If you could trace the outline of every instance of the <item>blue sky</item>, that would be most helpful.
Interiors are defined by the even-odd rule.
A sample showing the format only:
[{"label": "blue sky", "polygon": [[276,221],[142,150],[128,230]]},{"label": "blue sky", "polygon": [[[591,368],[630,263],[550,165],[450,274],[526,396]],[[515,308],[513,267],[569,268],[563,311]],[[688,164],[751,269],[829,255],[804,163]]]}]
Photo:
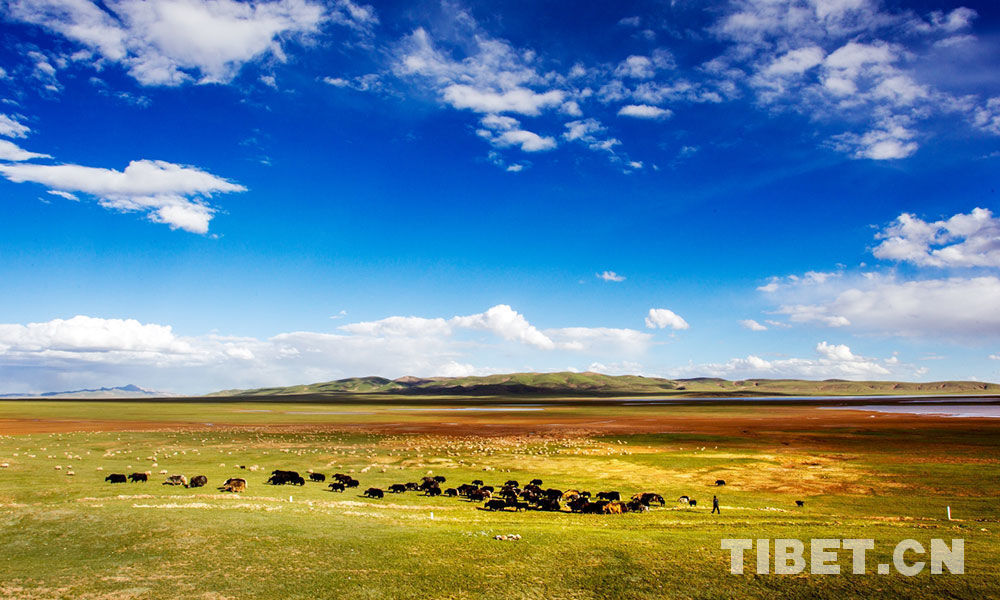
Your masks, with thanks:
[{"label": "blue sky", "polygon": [[317,381],[357,375],[455,375],[568,369],[667,376],[1000,380],[1000,227],[996,194],[1000,139],[1000,8],[988,2],[878,2],[874,0],[735,0],[731,2],[508,3],[180,0],[8,0],[0,4],[0,282],[0,392],[33,392],[130,383],[176,393]]}]

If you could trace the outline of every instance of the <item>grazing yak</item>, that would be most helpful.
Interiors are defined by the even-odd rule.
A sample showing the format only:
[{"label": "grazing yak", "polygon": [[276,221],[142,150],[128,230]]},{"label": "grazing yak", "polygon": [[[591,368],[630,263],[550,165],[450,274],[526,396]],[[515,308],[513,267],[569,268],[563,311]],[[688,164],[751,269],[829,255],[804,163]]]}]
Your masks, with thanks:
[{"label": "grazing yak", "polygon": [[572,500],[580,496],[580,492],[577,490],[568,490],[561,495],[561,499],[565,502]]},{"label": "grazing yak", "polygon": [[530,484],[535,486],[539,486],[543,485],[543,481],[540,479],[535,478],[537,479],[531,479]]},{"label": "grazing yak", "polygon": [[536,506],[537,510],[548,511],[559,511],[561,507],[557,499],[549,498],[540,499]]},{"label": "grazing yak", "polygon": [[226,492],[230,492],[234,493],[245,492],[247,488],[247,483],[245,479],[239,478],[229,478],[220,489]]},{"label": "grazing yak", "polygon": [[449,497],[457,497],[458,495],[458,491],[454,488],[449,488],[444,491],[444,495],[445,495]]},{"label": "grazing yak", "polygon": [[491,498],[493,494],[489,491],[484,489],[480,489],[471,491],[467,495],[469,501],[475,501],[473,502],[483,501]]},{"label": "grazing yak", "polygon": [[432,487],[425,490],[425,495],[432,497],[439,496],[442,494],[442,490],[438,487]]},{"label": "grazing yak", "polygon": [[433,477],[434,481],[435,481],[439,483],[445,483],[446,481],[446,477],[438,475]]},{"label": "grazing yak", "polygon": [[581,497],[576,497],[568,502],[568,506],[572,512],[582,512],[586,506],[590,504],[589,500],[585,498]]},{"label": "grazing yak", "polygon": [[418,483],[414,482],[409,482],[405,484],[405,487],[407,491],[418,491],[420,490],[420,486]]},{"label": "grazing yak", "polygon": [[485,502],[484,508],[491,511],[495,511],[504,510],[507,506],[506,501],[499,499],[492,499]]},{"label": "grazing yak", "polygon": [[130,482],[148,482],[148,474],[136,472],[129,475],[128,478]]},{"label": "grazing yak", "polygon": [[326,478],[327,477],[323,474],[319,473],[311,473],[309,476],[310,480],[316,482],[325,482]]},{"label": "grazing yak", "polygon": [[519,487],[519,483],[515,480],[507,480],[504,485],[507,486],[515,487]]},{"label": "grazing yak", "polygon": [[407,491],[406,485],[402,484],[392,484],[388,489],[389,493],[403,493]]},{"label": "grazing yak", "polygon": [[516,487],[510,486],[504,486],[497,495],[507,498],[507,497],[511,497],[516,498],[522,491]]},{"label": "grazing yak", "polygon": [[689,506],[694,507],[698,506],[697,505],[697,500],[693,499],[689,500]]},{"label": "grazing yak", "polygon": [[626,507],[622,502],[618,501],[608,502],[608,503],[604,505],[603,510],[603,514],[621,514],[626,511]]},{"label": "grazing yak", "polygon": [[359,487],[360,483],[357,479],[350,478],[343,482],[346,487],[349,488],[355,488]]},{"label": "grazing yak", "polygon": [[715,485],[718,486],[725,486],[726,484],[725,480],[719,479],[720,480],[716,480]]},{"label": "grazing yak", "polygon": [[374,488],[369,488],[365,491],[363,495],[369,498],[384,498],[384,493],[382,489],[372,487]]},{"label": "grazing yak", "polygon": [[661,495],[650,492],[634,494],[631,499],[637,501],[646,506],[649,506],[653,503],[657,503],[662,506],[665,505],[665,500]]},{"label": "grazing yak", "polygon": [[203,475],[199,475],[192,478],[189,483],[186,487],[193,488],[204,487],[207,483],[207,477]]},{"label": "grazing yak", "polygon": [[182,485],[187,488],[188,484],[188,479],[183,475],[172,475],[167,477],[166,481],[163,482],[163,485]]},{"label": "grazing yak", "polygon": [[599,499],[610,501],[620,501],[621,497],[620,492],[616,491],[610,491],[608,492],[599,492],[596,497]]},{"label": "grazing yak", "polygon": [[484,484],[485,483],[481,480],[476,479],[478,480],[474,480],[470,483],[475,486],[483,486]]},{"label": "grazing yak", "polygon": [[267,482],[269,485],[282,485],[287,484],[304,485],[305,479],[296,472],[294,471],[274,470]]},{"label": "grazing yak", "polygon": [[127,479],[126,474],[109,474],[105,479],[106,482],[115,483],[126,483]]},{"label": "grazing yak", "polygon": [[563,493],[561,490],[551,488],[544,491],[542,495],[548,499],[554,500],[558,500],[562,497]]},{"label": "grazing yak", "polygon": [[637,499],[631,499],[626,505],[626,512],[647,512],[650,508],[648,504],[644,504],[641,500]]},{"label": "grazing yak", "polygon": [[335,492],[344,492],[346,488],[344,483],[337,482],[329,484],[330,491]]},{"label": "grazing yak", "polygon": [[797,507],[803,507],[804,505],[804,501],[802,500],[796,500],[795,502]]}]

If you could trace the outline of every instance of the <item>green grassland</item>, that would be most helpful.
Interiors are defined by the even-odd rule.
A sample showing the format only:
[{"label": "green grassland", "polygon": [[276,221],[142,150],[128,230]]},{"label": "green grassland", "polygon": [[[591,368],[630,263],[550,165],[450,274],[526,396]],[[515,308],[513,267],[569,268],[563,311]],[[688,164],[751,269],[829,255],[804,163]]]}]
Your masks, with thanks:
[{"label": "green grassland", "polygon": [[[720,423],[772,415],[747,432],[554,433],[552,429],[495,435],[427,431],[436,423],[481,419],[500,424],[522,423],[531,412],[456,413],[450,403],[431,411],[397,412],[380,404],[116,402],[0,402],[0,419],[124,420],[134,422],[136,430],[0,435],[0,516],[0,598],[310,598],[879,598],[989,598],[1000,594],[997,558],[1000,554],[1000,440],[998,426],[971,420],[968,428],[929,418],[925,427],[833,423],[819,428],[814,408],[751,405],[661,406],[557,405],[532,417],[554,425],[572,418],[681,417]],[[449,486],[479,478],[494,484],[537,477],[560,489],[656,491],[668,498],[667,506],[643,514],[587,515],[530,511],[491,513],[463,500],[425,497],[412,492],[369,501],[356,492],[333,493],[317,482],[300,487],[263,485],[269,471],[278,468],[352,473],[364,488],[414,481],[427,474],[444,475]],[[721,538],[874,538],[867,575],[730,575]],[[966,575],[874,575],[876,563],[889,563],[893,544],[908,537],[929,545],[930,538],[964,538]],[[160,471],[209,477],[208,488],[188,489],[161,485]],[[152,470],[151,483],[107,485],[106,474]],[[250,489],[239,496],[214,490],[231,476],[247,477]],[[378,426],[401,423],[423,427],[420,433],[372,433]],[[174,430],[147,430],[149,422],[187,424]],[[722,515],[709,515],[713,493],[721,498]],[[700,500],[696,509],[674,502],[683,494]],[[493,535],[520,534],[520,541],[497,541]],[[850,553],[841,553],[840,565],[849,572]],[[955,521],[945,520],[945,506],[951,506]]]},{"label": "green grassland", "polygon": [[822,381],[755,379],[735,381],[713,378],[702,378],[673,380],[629,375],[612,376],[595,373],[556,372],[552,373],[520,373],[448,378],[444,377],[423,378],[405,377],[394,380],[378,377],[351,378],[327,382],[283,387],[219,391],[208,396],[279,396],[309,394],[356,394],[465,395],[537,395],[570,397],[577,396],[609,396],[618,395],[639,396],[660,395],[664,396],[717,395],[751,396],[760,395],[887,395],[970,394],[1000,393],[1000,384],[965,381],[951,381],[920,383],[884,381],[861,381],[830,380]]}]

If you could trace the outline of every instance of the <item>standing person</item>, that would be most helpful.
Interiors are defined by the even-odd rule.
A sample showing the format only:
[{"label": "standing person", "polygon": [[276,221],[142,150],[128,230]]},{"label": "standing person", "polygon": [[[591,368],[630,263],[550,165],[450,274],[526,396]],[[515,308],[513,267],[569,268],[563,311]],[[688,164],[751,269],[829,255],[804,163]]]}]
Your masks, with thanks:
[{"label": "standing person", "polygon": [[713,503],[712,514],[718,513],[721,514],[719,503],[717,496],[713,496]]}]

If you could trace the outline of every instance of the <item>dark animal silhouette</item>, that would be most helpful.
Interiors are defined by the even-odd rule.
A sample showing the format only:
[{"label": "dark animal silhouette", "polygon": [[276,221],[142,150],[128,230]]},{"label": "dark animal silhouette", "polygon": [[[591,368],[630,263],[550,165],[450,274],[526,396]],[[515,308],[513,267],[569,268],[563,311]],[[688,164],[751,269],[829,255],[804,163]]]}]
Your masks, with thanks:
[{"label": "dark animal silhouette", "polygon": [[504,485],[506,486],[519,487],[519,483],[515,480],[507,480]]},{"label": "dark animal silhouette", "polygon": [[319,473],[311,473],[309,476],[310,480],[316,482],[325,482],[326,478],[325,474]]},{"label": "dark animal silhouette", "polygon": [[646,506],[650,506],[652,503],[656,503],[662,506],[665,504],[664,498],[658,494],[649,492],[634,495],[631,499],[637,501]]},{"label": "dark animal silhouette", "polygon": [[340,482],[335,482],[328,485],[332,492],[345,492],[345,485]]},{"label": "dark animal silhouette", "polygon": [[548,499],[558,500],[562,497],[563,493],[561,490],[551,488],[544,491],[543,495]]},{"label": "dark animal silhouette", "polygon": [[405,484],[393,484],[387,489],[391,493],[403,493],[407,491]]},{"label": "dark animal silhouette", "polygon": [[446,477],[438,475],[433,477],[434,480],[439,483],[445,483],[446,481]]},{"label": "dark animal silhouette", "polygon": [[431,497],[440,496],[442,493],[440,487],[432,487],[425,490],[425,495]]},{"label": "dark animal silhouette", "polygon": [[484,482],[481,480],[477,480],[479,479],[471,481],[472,485],[477,486],[477,487],[480,486],[484,485]]},{"label": "dark animal silhouette", "polygon": [[544,498],[539,501],[537,505],[538,510],[549,511],[559,511],[561,507],[558,500],[553,498]]},{"label": "dark animal silhouette", "polygon": [[109,474],[105,479],[106,482],[115,483],[126,483],[127,479],[126,474]]},{"label": "dark animal silhouette", "polygon": [[454,488],[449,488],[444,491],[444,495],[451,497],[457,497],[458,495],[458,491]]},{"label": "dark animal silhouette", "polygon": [[241,478],[230,478],[220,489],[227,492],[237,493],[246,491],[247,485],[246,480]]},{"label": "dark animal silhouette", "polygon": [[363,495],[372,498],[384,498],[384,493],[382,489],[376,488],[368,488]]},{"label": "dark animal silhouette", "polygon": [[148,475],[145,473],[140,473],[136,472],[129,475],[128,479],[132,482],[148,482]]},{"label": "dark animal silhouette", "polygon": [[715,485],[718,486],[725,486],[726,484],[725,480],[724,480],[718,479],[720,480],[716,480]]},{"label": "dark animal silhouette", "polygon": [[469,492],[467,496],[470,501],[483,501],[492,497],[492,493],[486,490],[480,489],[473,491]]},{"label": "dark animal silhouette", "polygon": [[621,497],[620,492],[616,491],[610,491],[608,492],[600,492],[597,494],[597,498],[609,501],[620,501]]},{"label": "dark animal silhouette", "polygon": [[186,487],[193,488],[202,487],[207,484],[207,477],[203,475],[199,475],[192,478],[189,483]]},{"label": "dark animal silhouette", "polygon": [[484,506],[487,509],[493,511],[503,510],[507,505],[506,501],[498,499],[491,499],[486,502]]},{"label": "dark animal silhouette", "polygon": [[796,506],[801,507],[805,506],[804,505],[804,501],[800,500],[796,500]]},{"label": "dark animal silhouette", "polygon": [[530,484],[533,485],[539,486],[543,485],[543,481],[540,479],[531,479]]},{"label": "dark animal silhouette", "polygon": [[[297,472],[293,471],[275,470],[267,481],[268,484],[273,485],[283,485],[291,483],[294,484],[304,485],[304,480]],[[297,483],[301,480],[301,484]]]}]

